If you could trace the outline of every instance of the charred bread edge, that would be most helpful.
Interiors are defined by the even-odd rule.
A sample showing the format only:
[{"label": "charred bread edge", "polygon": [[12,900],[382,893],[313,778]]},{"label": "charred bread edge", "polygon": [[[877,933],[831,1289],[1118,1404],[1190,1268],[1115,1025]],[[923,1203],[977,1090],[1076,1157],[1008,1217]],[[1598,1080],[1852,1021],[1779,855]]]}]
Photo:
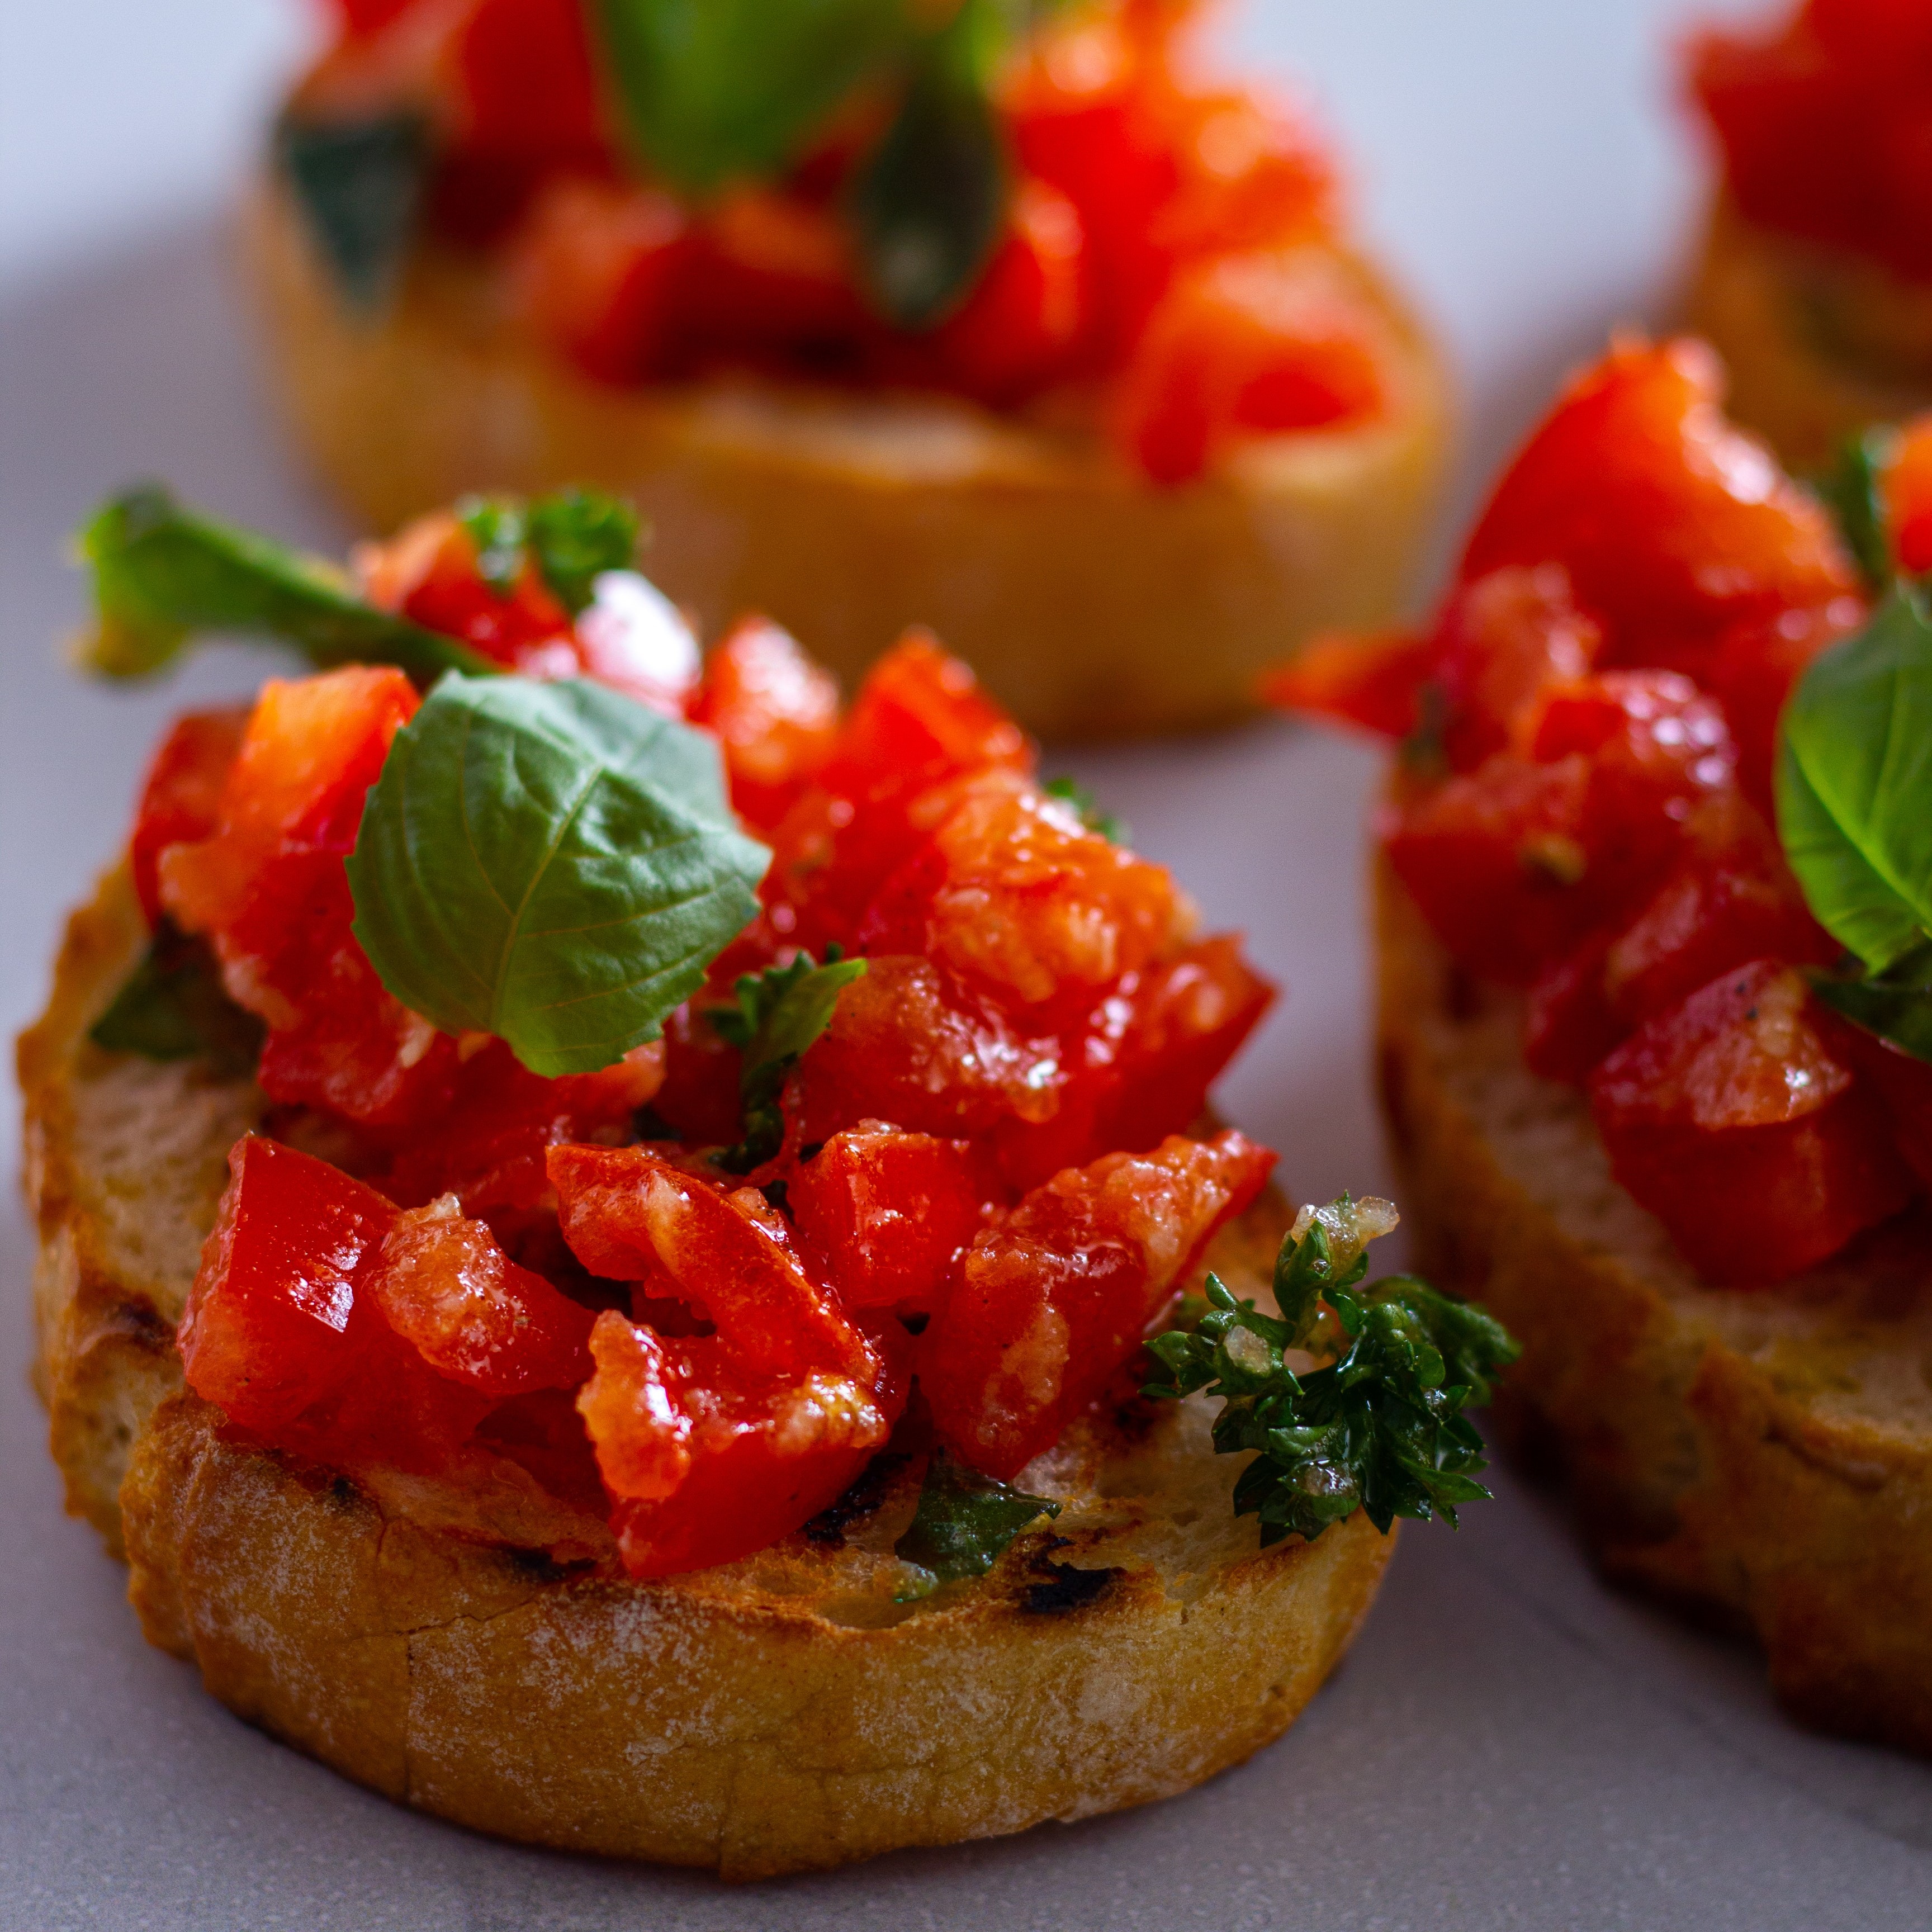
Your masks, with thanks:
[{"label": "charred bread edge", "polygon": [[1495,1411],[1513,1447],[1566,1472],[1585,1534],[1605,1570],[1756,1637],[1778,1695],[1793,1714],[1820,1728],[1932,1751],[1932,1298],[1919,1286],[1888,1307],[1852,1262],[1780,1289],[1748,1293],[1699,1287],[1658,1225],[1615,1185],[1582,1096],[1534,1078],[1521,1063],[1520,1005],[1466,984],[1385,864],[1377,872],[1381,1094],[1420,1271],[1490,1307],[1525,1345]]},{"label": "charred bread edge", "polygon": [[[196,1664],[208,1688],[236,1713],[386,1796],[484,1831],[560,1846],[712,1868],[736,1879],[831,1866],[902,1846],[955,1842],[1118,1809],[1187,1790],[1280,1736],[1333,1669],[1359,1627],[1394,1544],[1359,1516],[1317,1540],[1257,1550],[1253,1524],[1228,1512],[1234,1460],[1207,1452],[1208,1411],[1198,1398],[1124,1436],[1070,1448],[1060,1519],[1018,1539],[992,1572],[913,1610],[850,1586],[864,1567],[858,1554],[796,1544],[698,1576],[638,1585],[596,1560],[574,1563],[419,1524],[350,1481],[236,1439],[212,1408],[182,1389],[170,1336],[186,1288],[178,1238],[172,1268],[142,1272],[134,1170],[100,1171],[83,1137],[93,1103],[132,1078],[146,1104],[178,1111],[183,1093],[215,1096],[195,1128],[202,1172],[182,1149],[169,1213],[212,1220],[226,1140],[253,1118],[254,1092],[98,1053],[83,1034],[139,950],[142,928],[124,871],[70,920],[47,1012],[20,1043],[28,1125],[28,1190],[41,1235],[39,1380],[70,1501],[131,1563],[130,1594],[151,1640]],[[1238,1286],[1263,1288],[1282,1210],[1274,1197],[1220,1242],[1214,1259]]]},{"label": "charred bread edge", "polygon": [[1391,420],[1364,429],[1257,440],[1223,476],[1175,490],[1155,490],[1126,473],[1090,434],[1054,434],[955,399],[842,394],[740,380],[632,393],[595,385],[525,344],[491,313],[477,272],[426,250],[387,317],[364,323],[342,305],[284,193],[264,182],[249,203],[243,240],[278,386],[298,440],[343,499],[379,531],[474,488],[527,491],[576,482],[631,495],[655,527],[650,572],[710,632],[748,610],[762,610],[792,629],[848,684],[908,624],[928,625],[1032,730],[1052,738],[1099,737],[1221,724],[1253,709],[1253,676],[1318,630],[1373,626],[1396,616],[1436,496],[1448,430],[1448,378],[1426,334],[1375,268],[1346,252],[1336,258],[1384,315],[1398,358]]}]

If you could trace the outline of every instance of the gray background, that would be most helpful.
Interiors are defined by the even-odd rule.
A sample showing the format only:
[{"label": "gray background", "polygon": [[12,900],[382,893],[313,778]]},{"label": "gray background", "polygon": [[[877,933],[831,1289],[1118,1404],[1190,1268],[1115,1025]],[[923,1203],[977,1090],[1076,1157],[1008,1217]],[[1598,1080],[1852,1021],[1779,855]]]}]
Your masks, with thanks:
[{"label": "gray background", "polygon": [[[1197,1794],[1135,1815],[756,1889],[503,1847],[391,1808],[242,1727],[202,1695],[190,1671],[141,1644],[116,1568],[61,1509],[26,1378],[28,1237],[9,1186],[0,1214],[0,1447],[8,1478],[0,1490],[0,1927],[508,1932],[615,1928],[1922,1928],[1932,1924],[1932,1774],[1899,1758],[1807,1736],[1780,1720],[1750,1658],[1600,1589],[1577,1559],[1556,1503],[1509,1478],[1460,1534],[1412,1531],[1353,1658],[1284,1743]],[[110,694],[70,681],[55,649],[80,612],[64,538],[93,497],[136,475],[165,475],[192,499],[328,547],[346,534],[287,461],[262,406],[227,278],[226,209],[266,108],[308,26],[293,0],[3,0],[0,36],[0,1019],[10,1032],[35,1010],[58,916],[119,839],[142,752],[166,713],[246,686],[260,666],[239,653],[201,661],[167,689]],[[1571,364],[1619,319],[1666,316],[1699,191],[1699,154],[1673,106],[1666,50],[1685,10],[1657,0],[1253,0],[1232,32],[1244,58],[1297,72],[1352,150],[1366,221],[1443,328],[1460,364],[1468,412],[1459,512]],[[1288,998],[1224,1090],[1234,1118],[1281,1150],[1288,1186],[1305,1197],[1386,1184],[1366,1082],[1359,820],[1374,760],[1354,746],[1268,725],[1222,740],[1064,759],[1183,874],[1216,924],[1243,924]]]}]

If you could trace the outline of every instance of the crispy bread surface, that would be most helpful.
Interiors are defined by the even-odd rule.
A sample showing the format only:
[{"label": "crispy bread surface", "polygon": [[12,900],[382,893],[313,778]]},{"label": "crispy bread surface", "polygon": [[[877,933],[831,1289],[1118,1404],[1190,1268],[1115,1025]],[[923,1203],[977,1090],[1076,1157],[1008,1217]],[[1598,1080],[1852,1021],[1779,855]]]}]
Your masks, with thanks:
[{"label": "crispy bread surface", "polygon": [[737,380],[632,392],[594,385],[521,341],[494,314],[478,271],[425,251],[390,315],[364,323],[344,309],[285,195],[265,186],[251,202],[244,238],[280,387],[297,435],[340,496],[379,530],[474,489],[536,490],[580,482],[628,493],[652,523],[652,575],[710,632],[748,610],[762,610],[792,629],[848,684],[909,624],[931,626],[1031,730],[1054,739],[1103,736],[1220,724],[1252,709],[1252,677],[1318,630],[1372,626],[1394,618],[1436,493],[1446,432],[1446,378],[1424,334],[1373,270],[1351,255],[1336,260],[1384,314],[1396,362],[1390,419],[1367,429],[1257,440],[1225,475],[1180,489],[1155,490],[1126,472],[1089,430],[1053,430],[946,398],[854,394]]},{"label": "crispy bread surface", "polygon": [[1688,322],[1716,346],[1730,370],[1727,413],[1768,438],[1788,466],[1800,471],[1824,470],[1832,464],[1846,437],[1872,424],[1894,422],[1932,405],[1932,289],[1907,286],[1881,267],[1799,243],[1756,226],[1721,199],[1708,222],[1688,304]]},{"label": "crispy bread surface", "polygon": [[1421,1272],[1488,1305],[1525,1345],[1498,1400],[1498,1414],[1520,1448],[1554,1453],[1570,1478],[1589,1540],[1609,1574],[1691,1604],[1761,1642],[1776,1691],[1792,1712],[1820,1727],[1932,1751],[1932,1244],[1924,1221],[1882,1229],[1829,1267],[1770,1291],[1713,1290],[1699,1283],[1658,1224],[1615,1184],[1584,1100],[1530,1074],[1522,1062],[1521,1001],[1472,983],[1454,968],[1406,894],[1384,868],[1378,881],[1382,1091]]},{"label": "crispy bread surface", "polygon": [[[1138,1403],[1079,1425],[1019,1480],[1064,1503],[1060,1518],[1022,1535],[987,1576],[900,1603],[914,1576],[892,1551],[916,1502],[916,1465],[877,1464],[871,1487],[776,1548],[718,1570],[643,1585],[623,1576],[607,1532],[506,1474],[459,1496],[400,1478],[355,1482],[250,1444],[182,1385],[171,1336],[221,1188],[227,1144],[259,1112],[254,1088],[99,1052],[83,1034],[139,952],[142,930],[123,872],[70,922],[48,1013],[21,1041],[32,1196],[41,1232],[40,1380],[71,1504],[129,1557],[131,1596],[152,1641],[196,1664],[209,1690],[240,1715],[386,1795],[483,1830],[562,1846],[694,1865],[748,1879],[1084,1816],[1180,1792],[1246,1757],[1284,1731],[1340,1658],[1364,1616],[1393,1544],[1359,1516],[1318,1540],[1258,1551],[1254,1523],[1231,1514],[1236,1461],[1210,1452],[1210,1405]],[[1282,1210],[1271,1198],[1221,1237],[1210,1260],[1239,1291],[1264,1294]]]}]

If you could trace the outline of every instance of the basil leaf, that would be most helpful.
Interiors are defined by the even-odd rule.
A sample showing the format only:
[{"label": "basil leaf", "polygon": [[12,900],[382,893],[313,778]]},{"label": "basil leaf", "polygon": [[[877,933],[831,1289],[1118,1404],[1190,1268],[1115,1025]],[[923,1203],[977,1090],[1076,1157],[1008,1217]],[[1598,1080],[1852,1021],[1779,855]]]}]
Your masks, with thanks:
[{"label": "basil leaf", "polygon": [[312,238],[350,305],[368,314],[380,310],[394,295],[413,241],[434,150],[428,118],[418,111],[404,108],[354,118],[310,118],[296,111],[282,116],[274,135],[274,160],[294,195]]},{"label": "basil leaf", "polygon": [[770,855],[735,829],[715,741],[596,684],[448,675],[396,738],[369,799],[348,866],[358,938],[388,991],[446,1031],[484,1030],[504,1038],[527,1068],[546,1076],[596,1070],[658,1034],[663,1018],[700,985],[706,966],[756,912],[755,888]]},{"label": "basil leaf", "polygon": [[1900,586],[1884,602],[1863,632],[1813,660],[1785,709],[1777,775],[1778,818],[1786,856],[1816,919],[1875,974],[1881,974],[1932,937],[1932,626],[1918,593]]},{"label": "basil leaf", "polygon": [[336,567],[244,530],[184,510],[164,488],[148,484],[109,500],[94,512],[79,533],[81,555],[92,572],[97,622],[78,646],[86,668],[112,678],[152,675],[170,663],[196,632],[263,635],[292,643],[320,668],[355,662],[395,664],[423,684],[452,668],[484,674],[496,668],[457,641],[376,608],[356,596]]},{"label": "basil leaf", "polygon": [[600,492],[573,489],[527,501],[514,496],[467,496],[458,502],[454,512],[475,544],[478,574],[502,597],[513,596],[527,562],[533,562],[546,586],[574,618],[594,601],[596,579],[607,572],[634,566],[640,542],[640,520],[634,508],[624,500]]},{"label": "basil leaf", "polygon": [[1897,574],[1888,532],[1882,491],[1882,476],[1896,457],[1900,440],[1897,429],[1882,425],[1847,437],[1841,446],[1835,468],[1814,482],[1814,490],[1832,513],[1846,545],[1872,589],[1882,589]]},{"label": "basil leaf", "polygon": [[911,42],[908,0],[594,0],[589,12],[632,142],[648,167],[677,190],[706,196],[734,178],[770,177],[787,167],[863,78],[893,64]]},{"label": "basil leaf", "polygon": [[109,1006],[89,1030],[89,1040],[104,1051],[134,1052],[160,1062],[206,1058],[224,1077],[238,1077],[252,1071],[259,1059],[264,1030],[260,1022],[228,998],[212,952],[202,940],[188,938],[164,922]]},{"label": "basil leaf", "polygon": [[843,988],[868,970],[864,958],[843,960],[834,944],[822,967],[802,952],[785,966],[768,968],[762,974],[741,976],[736,985],[736,1004],[709,1010],[709,1018],[722,1038],[741,1052],[740,1090],[746,1133],[740,1144],[716,1156],[716,1164],[732,1172],[748,1172],[775,1156],[783,1142],[784,1123],[779,1102],[784,1079],[800,1058],[826,1030]]},{"label": "basil leaf", "polygon": [[1055,1519],[1062,1508],[1058,1502],[1022,1492],[964,1466],[943,1451],[935,1450],[928,1466],[912,1524],[895,1545],[895,1554],[946,1583],[986,1574],[1021,1531],[1042,1516]]},{"label": "basil leaf", "polygon": [[1820,972],[1809,975],[1814,992],[1822,1003],[1851,1022],[1921,1060],[1932,1062],[1932,945],[1928,945],[1900,962],[1882,978],[1849,979]]},{"label": "basil leaf", "polygon": [[993,106],[978,78],[976,56],[952,52],[951,41],[965,40],[985,10],[969,0],[944,38],[950,46],[922,64],[908,89],[898,116],[854,184],[851,205],[862,277],[872,299],[887,319],[904,328],[934,327],[962,302],[981,274],[999,238],[1007,200],[1008,171],[1004,142]]}]

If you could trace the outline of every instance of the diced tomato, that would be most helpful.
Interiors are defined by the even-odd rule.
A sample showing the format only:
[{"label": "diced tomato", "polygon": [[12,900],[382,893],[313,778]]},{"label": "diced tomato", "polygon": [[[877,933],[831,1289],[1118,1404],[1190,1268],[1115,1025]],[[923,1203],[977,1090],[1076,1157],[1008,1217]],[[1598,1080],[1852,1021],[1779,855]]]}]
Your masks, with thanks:
[{"label": "diced tomato", "polygon": [[983,1182],[970,1144],[906,1132],[883,1122],[868,1121],[830,1137],[813,1158],[798,1166],[788,1180],[788,1198],[801,1246],[848,1308],[897,1306],[930,1312],[948,1285],[958,1258],[984,1220]]},{"label": "diced tomato", "polygon": [[1155,482],[1175,486],[1196,479],[1240,439],[1331,428],[1369,419],[1385,406],[1386,329],[1366,296],[1325,252],[1292,250],[1220,256],[1181,271],[1156,307],[1119,380],[1114,433],[1120,448]]},{"label": "diced tomato", "polygon": [[853,949],[859,922],[886,877],[927,838],[933,821],[916,822],[921,799],[946,781],[990,768],[1022,772],[1032,770],[1033,747],[1018,726],[980,688],[969,667],[944,652],[927,634],[914,631],[874,664],[848,712],[830,760],[773,835],[774,859],[764,889],[780,936],[820,957],[829,943]]},{"label": "diced tomato", "polygon": [[1594,1067],[1626,1036],[1630,1028],[1610,1006],[1604,986],[1604,966],[1610,935],[1600,932],[1586,940],[1576,950],[1548,966],[1528,988],[1525,1018],[1525,1060],[1532,1072],[1542,1078],[1572,1084],[1582,1084]]},{"label": "diced tomato", "polygon": [[1568,570],[1580,603],[1606,626],[1606,665],[1660,667],[1705,675],[1717,641],[1733,625],[1829,603],[1857,590],[1856,574],[1821,504],[1784,476],[1762,445],[1728,423],[1719,408],[1724,382],[1717,358],[1702,344],[1683,338],[1654,346],[1625,343],[1578,378],[1505,473],[1466,550],[1461,574],[1468,580],[1503,566],[1560,563]]},{"label": "diced tomato", "polygon": [[1246,90],[1191,91],[1171,86],[1162,100],[1166,134],[1176,154],[1179,178],[1172,199],[1154,217],[1150,239],[1181,259],[1319,238],[1331,230],[1336,214],[1336,188],[1333,163],[1305,122],[1284,104]]},{"label": "diced tomato", "polygon": [[1499,754],[1474,773],[1454,777],[1402,805],[1386,830],[1383,845],[1390,866],[1455,958],[1473,970],[1509,985],[1526,986],[1570,950],[1604,914],[1587,884],[1590,857],[1584,841],[1591,774],[1589,760],[1577,754],[1550,764]]},{"label": "diced tomato", "polygon": [[1117,1154],[1055,1176],[974,1240],[963,1262],[958,1285],[919,1343],[918,1370],[938,1434],[964,1462],[1001,1480],[1011,1480],[1096,1397],[1136,1348],[1219,1227],[1252,1202],[1264,1184],[1275,1156],[1231,1130],[1204,1144],[1173,1137],[1150,1154]]},{"label": "diced tomato", "polygon": [[463,121],[458,136],[466,148],[554,164],[560,160],[600,158],[608,152],[599,106],[599,89],[582,8],[577,0],[468,0],[468,16],[453,46],[454,72]]},{"label": "diced tomato", "polygon": [[1404,631],[1318,636],[1293,658],[1263,674],[1257,690],[1262,701],[1284,710],[1304,712],[1397,740],[1408,737],[1420,722],[1420,693],[1434,669],[1438,649],[1434,635]]},{"label": "diced tomato", "polygon": [[787,1090],[785,1104],[794,1142],[808,1146],[867,1119],[891,1120],[907,1130],[946,1138],[980,1138],[1012,1122],[1034,1124],[1051,1120],[1060,1107],[1066,1079],[1055,1036],[1026,1037],[994,1004],[975,995],[925,958],[874,955],[865,976],[844,988],[826,1033],[800,1061]]},{"label": "diced tomato", "polygon": [[151,762],[143,782],[129,848],[130,868],[136,892],[151,927],[162,916],[157,865],[162,850],[172,844],[198,842],[211,836],[217,828],[226,777],[240,748],[249,716],[247,707],[236,707],[189,713],[177,719]]},{"label": "diced tomato", "polygon": [[1525,748],[1538,701],[1555,686],[1585,679],[1602,646],[1601,630],[1576,607],[1567,572],[1559,565],[1499,568],[1456,588],[1445,603],[1436,633],[1436,675],[1442,696],[1444,750],[1453,771],[1470,772],[1498,751]]},{"label": "diced tomato", "polygon": [[435,512],[417,520],[385,543],[359,545],[354,561],[364,596],[380,608],[397,611],[427,628],[458,639],[495,663],[536,676],[572,675],[580,668],[580,657],[569,614],[544,583],[532,561],[526,556],[513,584],[506,590],[487,581],[479,570],[476,543],[468,529],[450,512]]},{"label": "diced tomato", "polygon": [[1830,1013],[1820,1014],[1821,1027],[1832,1048],[1852,1065],[1878,1097],[1890,1122],[1894,1146],[1924,1190],[1932,1190],[1932,1065],[1888,1042]]},{"label": "diced tomato", "polygon": [[860,922],[858,941],[867,952],[922,954],[1016,1010],[1072,999],[1083,1010],[1098,988],[1147,966],[1175,941],[1192,910],[1179,900],[1168,872],[1085,828],[1074,807],[1004,772],[966,784],[921,850],[886,881]]},{"label": "diced tomato", "polygon": [[1808,1011],[1809,994],[1801,974],[1772,959],[1738,968],[1650,1020],[1604,1062],[1590,1082],[1592,1107],[1618,1181],[1663,1222],[1690,1263],[1708,1280],[1742,1286],[1774,1282],[1811,1267],[1904,1204],[1911,1188],[1871,1094],[1830,1048]]},{"label": "diced tomato", "polygon": [[679,203],[661,190],[584,176],[559,176],[539,190],[511,243],[508,274],[517,314],[531,334],[598,380],[618,384],[640,381],[663,371],[671,355],[678,277],[690,254],[688,224]]},{"label": "diced tomato", "polygon": [[1898,566],[1906,574],[1917,577],[1932,572],[1932,414],[1920,415],[1902,425],[1897,448],[1882,478],[1882,488],[1887,526]]},{"label": "diced tomato", "polygon": [[832,755],[838,733],[839,710],[837,682],[806,656],[790,634],[766,619],[746,616],[738,622],[706,658],[703,682],[689,709],[692,720],[715,733],[723,747],[734,808],[751,828],[765,833],[773,830],[811,779]]},{"label": "diced tomato", "polygon": [[619,1503],[614,1519],[627,1568],[637,1576],[662,1576],[732,1560],[776,1541],[836,1498],[886,1438],[904,1398],[904,1380],[883,1339],[876,1343],[844,1317],[835,1295],[811,1277],[781,1218],[754,1189],[726,1192],[639,1150],[566,1148],[549,1156],[567,1240],[591,1270],[683,1302],[712,1324],[712,1334],[670,1337],[608,1310],[598,1317],[590,1342],[597,1370],[578,1399],[608,1486]]},{"label": "diced tomato", "polygon": [[1022,178],[1014,189],[1006,233],[964,304],[932,334],[931,347],[950,385],[994,406],[1015,404],[1065,370],[1087,330],[1089,292],[1084,271],[1084,238],[1078,213],[1065,195],[1041,181]]},{"label": "diced tomato", "polygon": [[566,1298],[544,1277],[510,1261],[484,1224],[462,1214],[453,1195],[424,1207],[397,1213],[364,1280],[363,1291],[392,1328],[436,1373],[496,1397],[520,1395],[539,1388],[576,1387],[590,1372],[590,1312]]}]

